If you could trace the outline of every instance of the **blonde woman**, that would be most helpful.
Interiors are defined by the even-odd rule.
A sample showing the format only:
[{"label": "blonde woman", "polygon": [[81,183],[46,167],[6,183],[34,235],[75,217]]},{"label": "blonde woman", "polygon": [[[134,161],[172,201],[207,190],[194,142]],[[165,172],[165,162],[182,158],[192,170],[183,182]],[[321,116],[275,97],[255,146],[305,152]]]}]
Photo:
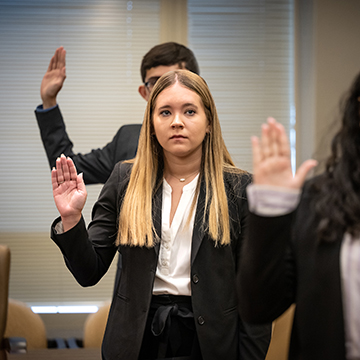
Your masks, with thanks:
[{"label": "blonde woman", "polygon": [[249,174],[235,167],[223,140],[214,101],[205,82],[201,77],[186,70],[177,70],[163,75],[156,83],[148,103],[140,136],[137,156],[132,160],[117,164],[93,208],[93,219],[87,231],[81,214],[86,198],[86,191],[81,175],[77,175],[71,159],[61,156],[52,172],[53,195],[61,216],[52,225],[52,237],[62,251],[68,267],[81,286],[95,285],[107,271],[117,251],[122,254],[123,266],[110,311],[102,348],[103,359],[155,359],[159,358],[206,359],[264,359],[270,338],[270,325],[251,326],[242,322],[238,314],[235,280],[247,213],[246,188],[251,179]]}]

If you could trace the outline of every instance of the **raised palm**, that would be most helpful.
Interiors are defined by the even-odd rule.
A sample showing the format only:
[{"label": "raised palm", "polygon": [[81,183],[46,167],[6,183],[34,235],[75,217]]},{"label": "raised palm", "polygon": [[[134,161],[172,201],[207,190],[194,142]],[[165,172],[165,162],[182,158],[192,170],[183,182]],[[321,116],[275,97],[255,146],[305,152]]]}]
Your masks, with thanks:
[{"label": "raised palm", "polygon": [[47,71],[42,80],[40,91],[40,94],[43,101],[44,108],[56,105],[56,97],[58,93],[61,89],[66,78],[66,73],[65,62],[66,52],[63,47],[59,47],[51,59]]},{"label": "raised palm", "polygon": [[62,155],[61,157],[56,160],[56,167],[52,171],[52,184],[54,201],[63,221],[64,228],[70,228],[76,224],[81,217],[81,213],[86,201],[87,193],[86,188],[81,175],[77,175],[75,167],[71,159]]},{"label": "raised palm", "polygon": [[312,160],[305,161],[299,168],[293,177],[290,158],[290,148],[288,138],[282,125],[278,123],[273,118],[269,118],[267,123],[262,126],[261,140],[256,137],[252,137],[253,161],[253,171],[254,183],[264,185],[276,186],[295,189],[300,189],[305,181],[306,176],[310,169],[317,165],[316,161]]}]

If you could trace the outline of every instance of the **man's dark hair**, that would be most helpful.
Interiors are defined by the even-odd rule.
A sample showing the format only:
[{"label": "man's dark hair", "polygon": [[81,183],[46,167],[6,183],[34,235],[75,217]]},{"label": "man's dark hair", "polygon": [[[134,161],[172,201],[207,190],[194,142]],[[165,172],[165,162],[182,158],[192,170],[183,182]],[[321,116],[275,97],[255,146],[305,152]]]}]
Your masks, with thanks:
[{"label": "man's dark hair", "polygon": [[199,75],[199,67],[196,59],[192,51],[183,45],[173,42],[168,42],[156,46],[149,50],[149,51],[143,58],[141,65],[141,73],[142,81],[145,83],[146,71],[154,67],[161,66],[169,66],[173,65],[178,64],[180,68],[189,70]]}]

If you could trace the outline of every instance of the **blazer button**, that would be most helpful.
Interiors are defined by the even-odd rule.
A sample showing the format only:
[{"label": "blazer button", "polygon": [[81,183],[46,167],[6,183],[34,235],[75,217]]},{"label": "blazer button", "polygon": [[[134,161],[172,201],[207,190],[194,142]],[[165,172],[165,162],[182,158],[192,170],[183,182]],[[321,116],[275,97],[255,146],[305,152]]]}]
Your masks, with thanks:
[{"label": "blazer button", "polygon": [[196,284],[199,282],[199,278],[197,274],[194,274],[192,278],[193,283]]},{"label": "blazer button", "polygon": [[203,325],[205,322],[204,318],[201,316],[199,316],[197,320],[198,320],[199,325]]}]

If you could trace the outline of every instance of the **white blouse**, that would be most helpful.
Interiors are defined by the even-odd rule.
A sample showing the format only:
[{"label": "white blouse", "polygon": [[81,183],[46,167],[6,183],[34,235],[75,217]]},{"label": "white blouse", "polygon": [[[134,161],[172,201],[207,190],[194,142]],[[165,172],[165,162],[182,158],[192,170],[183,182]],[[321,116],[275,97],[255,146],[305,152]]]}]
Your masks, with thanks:
[{"label": "white blouse", "polygon": [[190,269],[191,249],[195,211],[191,214],[190,222],[188,224],[188,219],[194,197],[199,175],[197,175],[191,182],[183,187],[181,197],[170,227],[170,213],[171,207],[172,189],[165,179],[163,181],[162,219],[161,241],[158,261],[153,291],[154,295],[166,294],[191,296],[190,277]]}]

